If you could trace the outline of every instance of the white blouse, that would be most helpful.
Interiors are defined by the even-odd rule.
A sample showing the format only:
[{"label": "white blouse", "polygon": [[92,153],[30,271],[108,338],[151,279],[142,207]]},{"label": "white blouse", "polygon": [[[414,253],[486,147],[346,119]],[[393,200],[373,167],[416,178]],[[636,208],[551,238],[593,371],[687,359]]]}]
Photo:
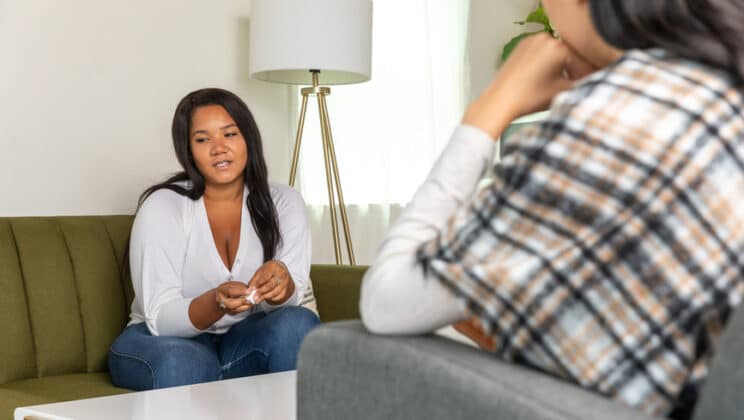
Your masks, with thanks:
[{"label": "white blouse", "polygon": [[[224,264],[215,246],[203,199],[193,200],[166,189],[157,190],[143,203],[135,218],[130,240],[130,264],[135,297],[132,305],[129,325],[145,322],[153,335],[191,337],[204,332],[223,334],[232,326],[256,311],[270,311],[286,305],[298,305],[300,298],[309,286],[309,273],[311,261],[311,237],[308,227],[304,201],[299,193],[289,186],[270,184],[270,192],[277,211],[281,240],[274,259],[282,261],[286,265],[295,284],[295,293],[284,304],[273,306],[264,301],[249,311],[233,316],[227,314],[204,331],[197,329],[190,321],[188,309],[192,299],[230,279],[248,283],[256,271],[263,263],[263,247],[253,227],[247,207],[243,204],[240,232],[240,240],[234,263],[230,271]],[[243,203],[250,192],[245,187]]]}]

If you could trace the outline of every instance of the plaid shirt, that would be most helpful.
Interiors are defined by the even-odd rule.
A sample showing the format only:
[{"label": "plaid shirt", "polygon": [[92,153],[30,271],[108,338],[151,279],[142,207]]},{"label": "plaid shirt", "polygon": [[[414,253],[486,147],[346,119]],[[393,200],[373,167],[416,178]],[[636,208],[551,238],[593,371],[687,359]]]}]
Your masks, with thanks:
[{"label": "plaid shirt", "polygon": [[656,415],[670,413],[683,391],[696,390],[705,375],[726,319],[742,298],[744,271],[744,209],[738,197],[744,190],[744,123],[742,87],[726,73],[653,50],[627,52],[618,62],[580,82],[575,88],[556,97],[547,120],[521,131],[508,140],[494,180],[478,190],[472,199],[451,218],[438,237],[419,248],[418,259],[428,271],[449,288],[497,341],[499,356],[527,364]]}]

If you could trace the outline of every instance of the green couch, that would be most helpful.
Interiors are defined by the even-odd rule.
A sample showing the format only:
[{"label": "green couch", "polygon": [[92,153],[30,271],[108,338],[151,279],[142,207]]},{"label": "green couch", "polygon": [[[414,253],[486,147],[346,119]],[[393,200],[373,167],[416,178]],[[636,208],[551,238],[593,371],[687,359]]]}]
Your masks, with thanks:
[{"label": "green couch", "polygon": [[[0,218],[0,353],[0,419],[12,418],[14,407],[40,404],[130,392],[113,386],[107,373],[106,358],[109,346],[126,325],[133,293],[129,277],[121,275],[121,265],[132,222],[132,216],[82,216],[84,217]],[[357,318],[360,282],[365,268],[316,265],[310,270],[322,322]]]}]

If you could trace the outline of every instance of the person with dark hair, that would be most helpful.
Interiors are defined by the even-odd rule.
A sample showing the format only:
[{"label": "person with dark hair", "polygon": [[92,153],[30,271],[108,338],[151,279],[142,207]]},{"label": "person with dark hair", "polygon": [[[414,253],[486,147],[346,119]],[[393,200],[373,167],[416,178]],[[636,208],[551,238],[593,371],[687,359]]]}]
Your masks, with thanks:
[{"label": "person with dark hair", "polygon": [[[388,234],[363,282],[360,307],[363,323],[374,334],[424,334],[452,324],[504,360],[526,364],[655,415],[689,417],[727,319],[744,296],[744,206],[739,198],[744,184],[744,5],[741,0],[542,0],[544,6],[561,35],[560,41],[542,33],[526,39],[519,45],[482,95],[469,106],[460,125],[422,186]],[[477,187],[501,133],[515,117],[550,107],[547,119],[513,134],[502,147],[502,158],[490,183]]]},{"label": "person with dark hair", "polygon": [[249,109],[236,95],[222,89],[203,89],[188,94],[178,105],[173,119],[172,134],[176,156],[184,171],[148,189],[141,195],[132,230],[128,254],[135,297],[132,305],[129,325],[112,345],[108,357],[112,382],[117,386],[138,390],[168,387],[295,369],[297,355],[303,338],[319,321],[315,313],[298,305],[309,288],[311,245],[303,198],[291,187],[269,184],[259,130]]}]

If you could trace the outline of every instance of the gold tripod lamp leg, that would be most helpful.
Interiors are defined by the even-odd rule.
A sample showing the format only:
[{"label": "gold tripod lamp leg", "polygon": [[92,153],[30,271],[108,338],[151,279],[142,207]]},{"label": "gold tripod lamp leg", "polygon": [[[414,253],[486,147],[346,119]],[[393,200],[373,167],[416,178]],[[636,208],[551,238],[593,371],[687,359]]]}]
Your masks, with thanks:
[{"label": "gold tripod lamp leg", "polygon": [[313,76],[313,87],[301,89],[303,99],[290,172],[289,185],[294,186],[296,176],[309,95],[313,94],[317,96],[318,102],[324,162],[328,192],[334,248],[336,264],[342,264],[342,260],[336,210],[336,199],[337,197],[342,220],[344,233],[350,265],[356,265],[346,209],[342,191],[333,141],[327,105],[325,97],[330,94],[330,88],[318,86],[318,70],[312,70]]},{"label": "gold tripod lamp leg", "polygon": [[318,95],[322,122],[325,126],[325,130],[328,140],[326,145],[331,161],[337,195],[339,200],[339,206],[347,249],[350,265],[356,266],[354,255],[345,203],[342,190],[336,157],[329,117],[327,105],[324,94]]},{"label": "gold tripod lamp leg", "polygon": [[[337,264],[341,264],[340,240],[338,230],[338,223],[335,202],[335,197],[332,180],[333,176],[332,169],[330,162],[331,161],[329,145],[329,133],[327,132],[327,128],[324,122],[324,114],[321,108],[320,117],[325,169],[329,200],[334,249]],[[322,94],[318,94],[319,107],[322,100]]]},{"label": "gold tripod lamp leg", "polygon": [[299,122],[296,137],[294,148],[293,157],[290,170],[290,174],[289,185],[294,187],[300,151],[302,137],[306,115],[308,99],[308,94],[304,92],[302,94],[302,103]]}]

